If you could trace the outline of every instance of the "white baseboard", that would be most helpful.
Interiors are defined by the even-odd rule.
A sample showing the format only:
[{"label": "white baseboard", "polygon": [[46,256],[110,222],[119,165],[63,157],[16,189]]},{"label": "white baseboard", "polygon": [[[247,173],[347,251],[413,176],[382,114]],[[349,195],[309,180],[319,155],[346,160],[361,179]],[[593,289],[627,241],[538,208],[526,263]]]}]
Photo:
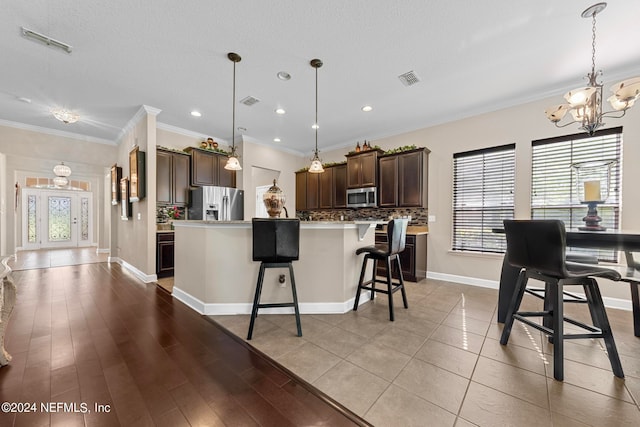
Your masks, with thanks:
[{"label": "white baseboard", "polygon": [[490,280],[476,278],[464,276],[454,275],[445,273],[441,273],[428,271],[427,274],[427,278],[430,279],[439,280],[463,284],[487,288],[495,289],[499,289],[499,282]]},{"label": "white baseboard", "polygon": [[[227,315],[250,314],[252,310],[252,303],[228,303],[224,304],[210,303],[205,303],[177,287],[173,286],[172,296],[185,304],[200,314],[205,315]],[[301,314],[342,314],[352,310],[355,299],[355,297],[344,302],[324,303],[299,303],[299,310]],[[260,308],[260,314],[294,314],[294,307]],[[360,305],[369,300],[369,292],[366,292],[360,299]]]},{"label": "white baseboard", "polygon": [[[451,282],[468,285],[494,289],[499,289],[499,282],[495,281],[463,276],[454,275],[443,273],[431,272],[427,272],[427,278],[431,279]],[[628,311],[632,311],[632,304],[630,300],[608,297],[603,297],[603,301],[606,307],[619,309]],[[584,295],[576,292],[576,295],[584,296]]]},{"label": "white baseboard", "polygon": [[149,283],[157,281],[157,274],[148,275],[125,261],[118,257],[108,257],[108,263],[115,263],[119,264],[133,274],[139,279],[145,283]]}]

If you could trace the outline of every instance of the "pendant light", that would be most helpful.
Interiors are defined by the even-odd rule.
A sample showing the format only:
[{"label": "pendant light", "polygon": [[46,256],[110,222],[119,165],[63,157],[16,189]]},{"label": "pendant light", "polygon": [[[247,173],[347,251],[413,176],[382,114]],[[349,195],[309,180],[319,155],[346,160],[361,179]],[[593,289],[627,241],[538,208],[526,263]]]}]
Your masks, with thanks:
[{"label": "pendant light", "polygon": [[236,53],[231,52],[227,55],[229,60],[233,62],[233,90],[232,113],[232,146],[230,155],[228,160],[223,169],[237,171],[242,169],[236,152],[235,141],[235,114],[236,92],[236,63],[241,61],[241,57]]},{"label": "pendant light", "polygon": [[321,160],[318,155],[318,88],[318,70],[323,64],[320,59],[314,59],[310,61],[310,65],[315,69],[315,120],[314,124],[315,134],[315,146],[314,155],[311,162],[308,172],[313,173],[323,173],[324,171]]},{"label": "pendant light", "polygon": [[[579,124],[581,129],[593,135],[596,130],[604,125],[603,118],[620,118],[624,116],[627,109],[631,108],[640,96],[640,76],[617,83],[611,87],[612,96],[607,99],[611,105],[612,111],[603,111],[603,85],[597,81],[597,77],[601,75],[601,71],[596,72],[595,65],[596,15],[604,10],[607,4],[602,2],[589,7],[581,13],[582,18],[592,18],[592,41],[591,72],[587,74],[588,86],[575,89],[566,93],[564,97],[568,103],[552,106],[545,110],[548,119],[558,127],[564,127],[573,123]],[[568,111],[572,120],[560,125],[561,120],[566,116]]]}]

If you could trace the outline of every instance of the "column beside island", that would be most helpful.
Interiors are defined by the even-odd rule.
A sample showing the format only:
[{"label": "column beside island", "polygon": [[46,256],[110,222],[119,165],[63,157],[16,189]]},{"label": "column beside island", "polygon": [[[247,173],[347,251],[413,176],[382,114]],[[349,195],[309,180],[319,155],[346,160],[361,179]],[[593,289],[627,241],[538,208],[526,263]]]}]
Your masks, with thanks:
[{"label": "column beside island", "polygon": [[[260,263],[252,261],[252,230],[250,221],[175,221],[175,270],[173,296],[202,314],[250,314],[256,282]],[[300,310],[304,314],[343,313],[352,310],[362,259],[354,253],[358,247],[374,244],[376,222],[308,222],[302,221],[300,229],[300,260],[293,262]],[[271,269],[265,276],[261,302],[286,302],[292,298],[285,269]],[[279,274],[285,274],[287,282],[282,288],[278,281]],[[292,308],[279,309],[269,309],[274,313],[294,312]],[[360,298],[365,303],[368,298]]]}]

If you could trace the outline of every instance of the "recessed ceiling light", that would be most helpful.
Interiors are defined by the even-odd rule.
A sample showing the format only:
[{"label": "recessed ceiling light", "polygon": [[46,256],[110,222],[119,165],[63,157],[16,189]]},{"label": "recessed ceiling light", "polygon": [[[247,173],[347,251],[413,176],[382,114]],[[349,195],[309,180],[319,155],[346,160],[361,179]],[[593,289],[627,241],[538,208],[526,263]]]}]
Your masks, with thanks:
[{"label": "recessed ceiling light", "polygon": [[275,111],[276,113],[280,115],[284,115],[286,112],[285,110],[281,108],[277,108]]},{"label": "recessed ceiling light", "polygon": [[319,129],[319,125],[317,124],[313,124],[312,127],[312,129]]},{"label": "recessed ceiling light", "polygon": [[31,99],[24,97],[17,97],[17,101],[18,100],[22,102],[30,104],[32,101]]},{"label": "recessed ceiling light", "polygon": [[201,117],[202,114],[198,111],[194,111],[196,110],[192,111],[191,110],[191,115],[195,117]]},{"label": "recessed ceiling light", "polygon": [[369,112],[373,110],[372,106],[368,105],[366,105],[361,108],[363,112]]},{"label": "recessed ceiling light", "polygon": [[63,108],[55,108],[50,111],[56,119],[66,124],[76,123],[80,119],[78,114]]},{"label": "recessed ceiling light", "polygon": [[281,140],[280,138],[279,138],[274,138],[273,141],[277,143],[282,141]]},{"label": "recessed ceiling light", "polygon": [[285,81],[287,81],[291,79],[291,75],[288,73],[284,71],[281,71],[277,73],[278,80],[279,79]]}]

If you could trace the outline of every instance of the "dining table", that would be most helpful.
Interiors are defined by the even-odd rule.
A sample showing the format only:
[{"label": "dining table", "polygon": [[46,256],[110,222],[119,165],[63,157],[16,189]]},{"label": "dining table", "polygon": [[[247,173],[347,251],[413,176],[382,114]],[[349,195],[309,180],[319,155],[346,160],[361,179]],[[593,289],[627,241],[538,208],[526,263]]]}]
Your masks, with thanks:
[{"label": "dining table", "polygon": [[[566,229],[566,246],[572,248],[584,248],[618,250],[624,252],[626,260],[626,266],[620,266],[606,265],[606,267],[617,270],[622,277],[621,281],[629,283],[631,295],[634,331],[635,336],[640,337],[640,262],[634,259],[634,252],[640,252],[640,231],[618,230],[593,231],[589,230]],[[499,285],[498,308],[497,319],[499,323],[504,323],[506,319],[508,310],[521,268],[511,266],[507,260],[506,251],[503,261]],[[504,233],[504,228],[493,228],[493,233]]]}]

